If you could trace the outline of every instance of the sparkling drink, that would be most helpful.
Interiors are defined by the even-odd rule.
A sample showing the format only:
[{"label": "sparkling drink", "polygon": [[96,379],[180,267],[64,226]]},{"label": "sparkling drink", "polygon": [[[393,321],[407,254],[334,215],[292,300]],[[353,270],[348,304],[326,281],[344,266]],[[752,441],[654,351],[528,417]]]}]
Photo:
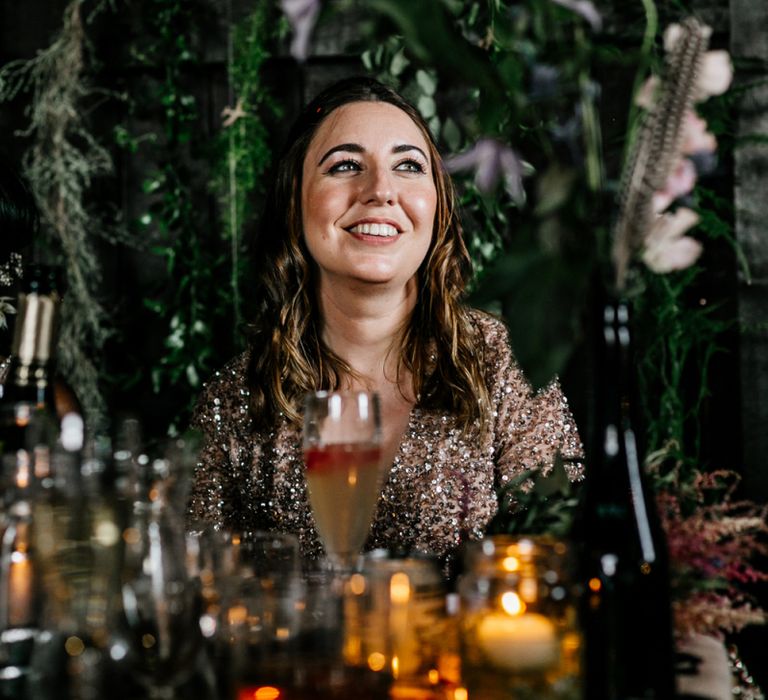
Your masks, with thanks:
[{"label": "sparkling drink", "polygon": [[303,443],[309,498],[319,535],[326,549],[327,564],[339,574],[348,575],[352,570],[365,540],[373,517],[381,483],[381,433],[379,399],[375,393],[363,391],[321,392],[310,393],[305,400]]},{"label": "sparkling drink", "polygon": [[380,490],[380,450],[379,446],[354,443],[341,443],[309,448],[305,454],[307,480],[310,499],[318,531],[329,555],[347,561],[359,553],[366,539]]}]

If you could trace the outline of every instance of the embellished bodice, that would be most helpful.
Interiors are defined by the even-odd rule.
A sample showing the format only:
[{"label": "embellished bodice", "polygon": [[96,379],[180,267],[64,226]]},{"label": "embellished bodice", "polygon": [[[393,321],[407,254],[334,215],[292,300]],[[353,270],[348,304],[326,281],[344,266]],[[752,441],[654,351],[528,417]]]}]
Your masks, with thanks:
[{"label": "embellished bodice", "polygon": [[[462,537],[479,538],[498,508],[497,491],[510,479],[528,469],[550,469],[558,451],[571,460],[581,458],[582,446],[567,401],[556,381],[535,394],[512,357],[505,326],[498,320],[479,311],[471,314],[479,333],[485,374],[493,409],[490,429],[463,432],[456,417],[449,412],[413,407],[399,449],[387,473],[367,546],[444,554],[458,545]],[[242,354],[214,376],[201,396],[193,423],[205,433],[190,504],[190,516],[236,530],[271,529],[297,534],[305,556],[314,558],[323,555],[308,502],[299,428],[283,417],[269,434],[254,434],[249,414],[246,374],[249,353]],[[572,479],[581,478],[581,464],[569,461],[567,468]]]}]

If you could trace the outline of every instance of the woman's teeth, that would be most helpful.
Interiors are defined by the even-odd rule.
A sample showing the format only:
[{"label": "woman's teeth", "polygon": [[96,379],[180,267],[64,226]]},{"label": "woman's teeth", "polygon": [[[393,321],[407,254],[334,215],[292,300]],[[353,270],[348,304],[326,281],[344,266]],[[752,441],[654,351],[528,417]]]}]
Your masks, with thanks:
[{"label": "woman's teeth", "polygon": [[349,231],[353,233],[387,237],[397,236],[398,232],[396,228],[387,224],[366,223],[364,224],[359,224],[350,228]]}]

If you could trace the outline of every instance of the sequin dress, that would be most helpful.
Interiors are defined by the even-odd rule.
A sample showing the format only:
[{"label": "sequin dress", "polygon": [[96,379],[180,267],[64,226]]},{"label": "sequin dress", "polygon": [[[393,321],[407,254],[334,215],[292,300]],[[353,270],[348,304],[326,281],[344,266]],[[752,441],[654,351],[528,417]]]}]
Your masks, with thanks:
[{"label": "sequin dress", "polygon": [[[455,416],[440,410],[413,408],[398,451],[385,482],[366,547],[430,552],[441,556],[456,547],[463,536],[479,538],[497,509],[497,490],[521,471],[539,468],[550,469],[558,451],[570,460],[579,460],[583,449],[567,401],[556,381],[535,394],[512,356],[504,323],[484,313],[474,310],[471,315],[484,347],[481,355],[493,408],[490,430],[463,435]],[[246,379],[247,351],[228,364],[206,385],[192,423],[205,434],[190,501],[189,516],[238,531],[272,529],[297,534],[305,557],[322,557],[323,550],[314,526],[305,482],[300,429],[282,417],[271,432],[254,435],[249,415]],[[571,479],[581,479],[581,464],[575,461],[565,463]]]}]

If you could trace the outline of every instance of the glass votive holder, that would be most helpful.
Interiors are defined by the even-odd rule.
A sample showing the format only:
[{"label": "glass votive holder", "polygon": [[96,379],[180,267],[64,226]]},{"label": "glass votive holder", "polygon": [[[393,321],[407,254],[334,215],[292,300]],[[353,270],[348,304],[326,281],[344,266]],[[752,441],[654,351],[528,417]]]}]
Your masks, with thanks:
[{"label": "glass votive holder", "polygon": [[392,557],[384,550],[377,550],[364,556],[362,569],[347,580],[344,597],[344,657],[347,665],[367,669],[391,678],[390,699],[437,698],[440,689],[439,660],[446,622],[445,603],[445,584],[435,561],[427,556]]},{"label": "glass votive holder", "polygon": [[580,637],[577,624],[576,599],[569,574],[568,547],[562,542],[543,537],[504,536],[489,537],[466,545],[464,573],[459,579],[462,679],[470,698],[477,700],[528,700],[569,700],[579,698],[579,657]]}]

